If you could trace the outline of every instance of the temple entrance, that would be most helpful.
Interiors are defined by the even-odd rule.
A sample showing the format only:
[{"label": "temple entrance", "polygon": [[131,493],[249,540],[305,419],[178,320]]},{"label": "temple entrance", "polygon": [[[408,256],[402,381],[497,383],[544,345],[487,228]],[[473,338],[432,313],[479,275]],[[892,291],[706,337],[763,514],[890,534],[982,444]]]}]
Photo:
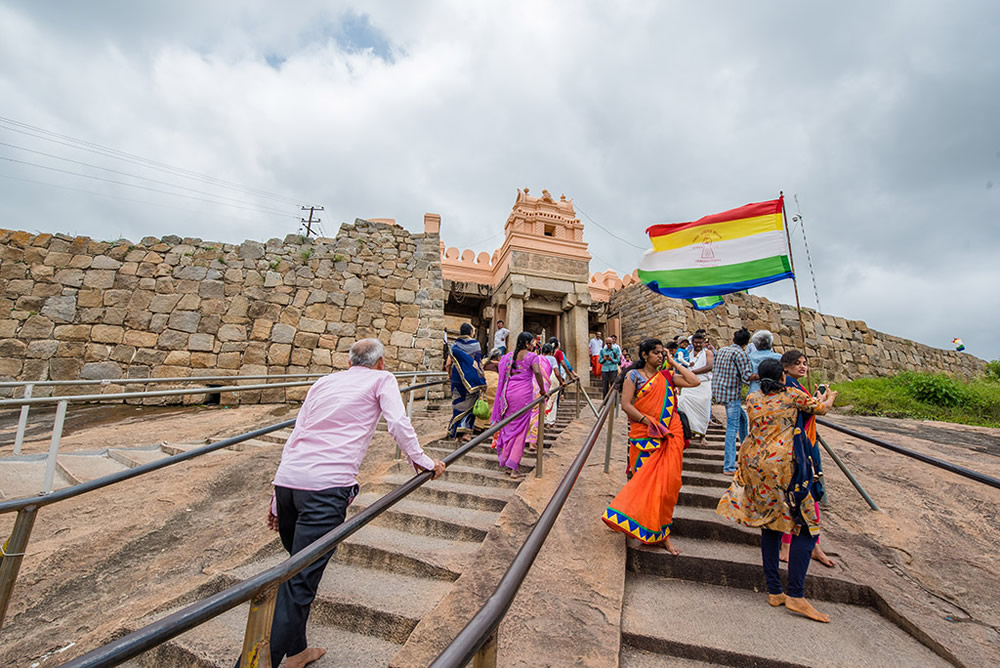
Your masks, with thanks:
[{"label": "temple entrance", "polygon": [[558,331],[558,318],[557,314],[532,312],[528,311],[524,313],[524,331],[529,331],[538,336],[544,341],[553,336],[559,336]]}]

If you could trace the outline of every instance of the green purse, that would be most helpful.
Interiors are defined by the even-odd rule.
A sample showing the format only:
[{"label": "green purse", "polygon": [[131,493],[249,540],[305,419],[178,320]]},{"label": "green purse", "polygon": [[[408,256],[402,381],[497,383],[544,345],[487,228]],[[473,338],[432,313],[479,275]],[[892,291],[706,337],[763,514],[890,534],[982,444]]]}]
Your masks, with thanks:
[{"label": "green purse", "polygon": [[487,419],[490,415],[489,405],[484,399],[479,399],[475,402],[472,413],[475,417],[481,419]]}]

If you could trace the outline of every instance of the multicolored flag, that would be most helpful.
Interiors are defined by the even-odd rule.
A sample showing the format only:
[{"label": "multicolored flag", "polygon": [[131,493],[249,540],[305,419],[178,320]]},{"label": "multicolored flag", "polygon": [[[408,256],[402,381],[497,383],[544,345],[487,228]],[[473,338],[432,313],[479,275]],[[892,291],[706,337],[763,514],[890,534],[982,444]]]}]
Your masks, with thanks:
[{"label": "multicolored flag", "polygon": [[723,303],[723,297],[717,295],[715,296],[699,297],[688,300],[695,310],[710,310]]},{"label": "multicolored flag", "polygon": [[966,350],[963,341],[959,338],[955,338],[951,341],[956,347],[956,351],[960,352]]},{"label": "multicolored flag", "polygon": [[748,205],[704,217],[694,222],[653,225],[646,230],[654,247],[645,253],[638,268],[638,276],[650,289],[668,297],[692,300],[709,297],[716,301],[700,310],[716,306],[722,301],[720,296],[793,277],[784,231],[782,198]]}]

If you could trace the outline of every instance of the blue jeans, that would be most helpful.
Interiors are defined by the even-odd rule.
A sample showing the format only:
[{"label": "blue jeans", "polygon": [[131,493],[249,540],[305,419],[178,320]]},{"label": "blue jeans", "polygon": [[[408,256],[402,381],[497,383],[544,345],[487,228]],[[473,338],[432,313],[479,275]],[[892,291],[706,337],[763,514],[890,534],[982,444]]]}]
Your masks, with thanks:
[{"label": "blue jeans", "polygon": [[724,465],[723,469],[725,473],[730,473],[736,470],[737,451],[740,443],[745,439],[748,432],[748,418],[742,407],[741,401],[737,399],[725,402],[726,412],[726,433],[725,440]]}]

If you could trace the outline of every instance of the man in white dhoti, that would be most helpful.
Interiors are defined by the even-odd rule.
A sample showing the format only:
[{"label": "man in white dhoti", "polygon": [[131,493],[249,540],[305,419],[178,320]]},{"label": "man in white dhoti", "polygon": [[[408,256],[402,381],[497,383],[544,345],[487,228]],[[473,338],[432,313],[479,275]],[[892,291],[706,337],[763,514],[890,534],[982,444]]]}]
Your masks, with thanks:
[{"label": "man in white dhoti", "polygon": [[692,350],[690,368],[700,381],[698,386],[685,388],[681,390],[678,409],[687,416],[692,433],[700,437],[698,445],[704,445],[705,436],[711,417],[712,395],[712,387],[711,383],[713,362],[714,358],[713,351],[706,347],[706,335],[697,332],[691,339]]}]

